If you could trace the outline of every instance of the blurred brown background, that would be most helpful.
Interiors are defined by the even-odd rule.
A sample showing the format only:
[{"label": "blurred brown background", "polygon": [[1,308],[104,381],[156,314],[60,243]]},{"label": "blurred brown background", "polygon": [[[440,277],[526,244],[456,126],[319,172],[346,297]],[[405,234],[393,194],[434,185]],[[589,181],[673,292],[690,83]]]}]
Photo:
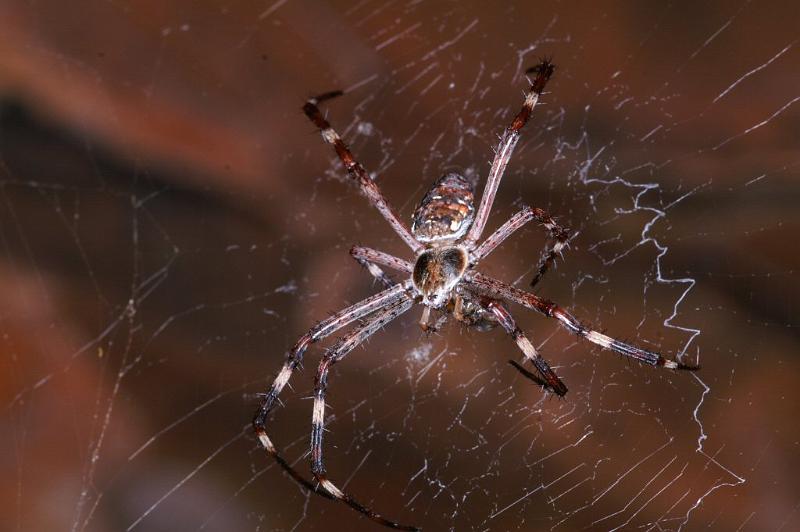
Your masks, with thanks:
[{"label": "blurred brown background", "polygon": [[[0,5],[0,352],[2,530],[286,530],[375,529],[349,509],[303,493],[259,451],[247,427],[258,397],[280,367],[285,350],[317,319],[377,289],[346,252],[356,242],[408,256],[404,246],[355,191],[299,108],[306,96],[335,88],[354,88],[326,111],[405,219],[430,183],[446,169],[486,173],[494,142],[521,103],[526,67],[551,54],[559,68],[506,173],[490,229],[525,203],[546,208],[578,233],[565,259],[538,290],[610,333],[671,354],[684,350],[704,366],[697,375],[659,372],[589,347],[542,317],[513,309],[571,390],[564,400],[550,399],[506,364],[519,353],[501,331],[480,334],[451,325],[435,338],[422,336],[413,310],[337,366],[331,385],[332,424],[325,442],[330,475],[381,513],[432,530],[644,529],[793,530],[800,528],[798,396],[798,289],[800,58],[797,3],[510,2],[496,8],[481,2],[268,2],[5,2]],[[274,418],[272,435],[304,473],[316,349]],[[544,239],[533,226],[507,243],[483,268],[524,287]]]}]

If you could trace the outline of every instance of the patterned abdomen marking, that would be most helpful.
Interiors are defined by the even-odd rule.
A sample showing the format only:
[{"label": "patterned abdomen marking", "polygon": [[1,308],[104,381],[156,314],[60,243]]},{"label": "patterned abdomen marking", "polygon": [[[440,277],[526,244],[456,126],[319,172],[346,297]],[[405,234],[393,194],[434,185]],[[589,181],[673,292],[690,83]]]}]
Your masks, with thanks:
[{"label": "patterned abdomen marking", "polygon": [[472,223],[474,216],[474,195],[472,185],[462,176],[456,173],[449,173],[438,180],[425,196],[416,210],[413,217],[412,230],[414,236],[421,242],[434,242],[444,240],[455,240],[464,236]]}]

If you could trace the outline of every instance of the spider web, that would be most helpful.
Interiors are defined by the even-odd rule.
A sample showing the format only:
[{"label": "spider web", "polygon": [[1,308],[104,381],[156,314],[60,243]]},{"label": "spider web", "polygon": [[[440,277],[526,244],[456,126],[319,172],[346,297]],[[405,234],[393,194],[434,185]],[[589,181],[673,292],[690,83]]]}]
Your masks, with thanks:
[{"label": "spider web", "polygon": [[[250,416],[293,342],[318,319],[379,289],[347,255],[351,244],[367,245],[410,259],[407,248],[357,193],[299,108],[304,97],[338,87],[348,93],[326,106],[327,115],[406,221],[433,180],[451,169],[484,180],[498,136],[521,105],[527,67],[552,54],[558,70],[518,145],[499,192],[487,233],[525,204],[544,208],[573,230],[570,248],[536,290],[609,335],[704,365],[698,374],[657,371],[580,342],[551,320],[511,306],[516,319],[570,389],[563,401],[547,395],[507,364],[521,355],[501,330],[479,333],[450,323],[436,336],[420,332],[417,306],[336,365],[331,377],[325,455],[330,476],[355,497],[390,518],[429,530],[660,529],[789,530],[798,528],[798,431],[791,405],[798,405],[796,232],[798,87],[797,8],[740,3],[644,5],[550,3],[501,7],[417,3],[308,3],[280,0],[256,6],[209,7],[190,3],[8,3],[1,6],[0,211],[3,438],[2,511],[9,530],[308,530],[376,528],[369,520],[300,489],[259,449],[249,429]],[[314,371],[323,345],[312,348],[272,418],[270,435],[305,475]],[[530,226],[495,251],[479,269],[525,289],[546,236]]]}]

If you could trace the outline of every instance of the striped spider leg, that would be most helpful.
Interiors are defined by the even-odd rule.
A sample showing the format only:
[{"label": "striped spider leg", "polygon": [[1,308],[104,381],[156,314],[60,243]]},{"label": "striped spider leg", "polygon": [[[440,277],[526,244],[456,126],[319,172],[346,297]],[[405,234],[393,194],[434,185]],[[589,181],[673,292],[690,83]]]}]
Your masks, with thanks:
[{"label": "striped spider leg", "polygon": [[555,69],[554,65],[547,60],[542,60],[539,65],[530,69],[525,73],[536,73],[535,78],[526,96],[523,106],[513,120],[511,124],[503,133],[496,151],[478,209],[473,223],[468,232],[464,243],[469,247],[473,246],[479,240],[487,222],[496,194],[501,179],[509,162],[520,136],[520,131],[528,121],[547,84]]},{"label": "striped spider leg", "polygon": [[[499,323],[517,344],[519,348],[536,369],[541,379],[534,378],[533,380],[559,396],[562,397],[567,393],[568,389],[549,366],[547,362],[541,357],[535,348],[518,326],[506,308],[498,300],[492,300],[485,305],[488,310],[492,312]],[[516,369],[530,378],[532,377],[525,369],[514,363]]]},{"label": "striped spider leg", "polygon": [[[382,517],[344,492],[329,479],[323,460],[323,442],[326,401],[330,368],[384,326],[418,304],[423,306],[421,325],[424,331],[434,331],[450,316],[471,328],[482,331],[500,325],[535,369],[532,373],[513,361],[514,367],[552,393],[565,396],[567,388],[518,326],[504,302],[513,302],[556,319],[569,331],[598,345],[647,364],[673,369],[694,370],[698,367],[667,359],[657,353],[624,343],[587,327],[557,304],[476,272],[474,267],[526,223],[535,220],[550,233],[550,243],[543,250],[532,285],[542,278],[569,241],[569,233],[542,209],[524,207],[479,244],[501,180],[520,135],[554,70],[554,65],[543,59],[538,66],[526,72],[536,74],[521,109],[501,136],[477,212],[474,206],[473,184],[456,172],[447,173],[434,183],[414,212],[410,229],[400,221],[377,186],[321,112],[317,104],[341,95],[341,91],[328,92],[307,101],[302,110],[320,131],[324,140],[333,147],[351,179],[413,252],[413,262],[371,248],[356,246],[350,250],[351,256],[383,286],[384,290],[336,313],[312,328],[296,342],[254,416],[253,427],[261,445],[293,479],[314,493],[342,502],[377,523],[395,529],[418,530]],[[300,475],[283,457],[267,435],[266,421],[277,400],[309,346],[353,323],[354,327],[340,337],[323,355],[315,380],[310,453],[312,474],[318,485]],[[396,271],[406,277],[399,284],[382,267]],[[429,324],[433,310],[442,315],[432,328]]]},{"label": "striped spider leg", "polygon": [[555,259],[565,248],[570,237],[568,230],[560,226],[548,213],[541,209],[524,206],[519,212],[514,215],[480,244],[471,253],[471,262],[474,266],[514,233],[530,221],[535,220],[545,227],[551,233],[551,242],[543,251],[537,268],[537,272],[531,282],[532,287],[536,285],[546,273]]},{"label": "striped spider leg", "polygon": [[346,308],[320,322],[299,338],[287,355],[285,363],[262,400],[252,422],[256,436],[263,447],[278,463],[286,471],[299,483],[312,491],[316,491],[316,487],[296,472],[287,462],[267,434],[266,423],[269,415],[282,391],[289,381],[293,373],[302,363],[304,354],[308,347],[355,321],[379,310],[388,308],[400,301],[408,299],[407,291],[411,283],[405,283],[396,285]]},{"label": "striped spider leg", "polygon": [[410,309],[415,302],[408,296],[394,303],[377,313],[363,324],[344,335],[327,351],[321,360],[315,382],[311,443],[311,467],[313,475],[327,493],[374,521],[388,527],[403,530],[417,531],[416,526],[402,525],[381,516],[359,502],[336,486],[328,477],[323,460],[323,444],[325,401],[329,370],[332,365],[340,361],[356,347],[384,326]]},{"label": "striped spider leg", "polygon": [[304,112],[320,131],[325,142],[332,145],[337,155],[340,159],[349,175],[358,185],[371,204],[378,210],[394,230],[416,254],[423,246],[414,237],[399,219],[393,209],[388,203],[377,185],[364,168],[354,157],[350,150],[319,109],[318,104],[336,97],[342,95],[343,91],[332,91],[309,99],[303,107]]},{"label": "striped spider leg", "polygon": [[678,361],[667,359],[658,353],[628,344],[591,329],[584,325],[576,318],[555,303],[474,271],[465,276],[465,281],[469,288],[489,297],[507,300],[541,313],[548,317],[557,319],[563,327],[576,335],[604,348],[646,364],[671,369],[695,371],[701,368],[697,365],[691,365]]},{"label": "striped spider leg", "polygon": [[383,265],[404,273],[410,274],[412,270],[412,265],[408,262],[399,258],[383,252],[362,246],[353,246],[350,251],[351,256],[377,280],[388,288],[396,283],[382,270],[379,265]]}]

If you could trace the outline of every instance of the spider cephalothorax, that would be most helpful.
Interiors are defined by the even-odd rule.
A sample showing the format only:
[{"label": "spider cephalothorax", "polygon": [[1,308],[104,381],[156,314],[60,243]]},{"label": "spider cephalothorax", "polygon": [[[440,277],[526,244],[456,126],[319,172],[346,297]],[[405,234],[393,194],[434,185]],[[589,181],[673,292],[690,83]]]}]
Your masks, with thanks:
[{"label": "spider cephalothorax", "polygon": [[[424,306],[421,324],[427,331],[431,309],[443,314],[437,324],[451,316],[475,330],[487,330],[499,324],[512,339],[535,371],[529,371],[513,361],[516,368],[550,392],[563,397],[568,389],[517,325],[504,302],[512,302],[557,320],[569,331],[601,347],[649,365],[675,369],[695,370],[699,367],[664,358],[658,353],[630,345],[590,329],[557,304],[482,274],[475,270],[480,261],[522,226],[534,219],[550,233],[551,243],[543,251],[532,286],[538,282],[569,240],[569,234],[542,209],[525,207],[479,244],[500,181],[520,135],[555,68],[548,60],[527,71],[535,75],[522,107],[501,137],[477,211],[473,204],[473,188],[465,178],[455,173],[448,173],[438,180],[425,196],[413,216],[411,231],[401,222],[372,179],[319,110],[318,103],[342,95],[341,91],[330,92],[309,100],[302,110],[320,130],[325,141],[332,145],[351,178],[412,251],[414,263],[371,248],[353,247],[350,254],[384,285],[384,290],[328,317],[298,339],[256,413],[253,424],[258,441],[297,482],[320,495],[342,501],[376,522],[397,529],[418,530],[381,517],[338,488],[327,476],[322,457],[322,447],[325,419],[325,399],[330,367],[341,360],[371,335],[418,303]],[[353,323],[358,324],[338,339],[322,356],[315,382],[311,438],[311,468],[317,485],[304,478],[286,461],[267,435],[266,418],[310,345]],[[380,266],[391,268],[403,276],[399,281],[386,274]]]},{"label": "spider cephalothorax", "polygon": [[450,298],[452,289],[459,283],[468,266],[468,255],[466,249],[460,246],[447,246],[427,249],[417,256],[412,278],[414,286],[421,296],[424,304],[437,309],[443,306]]}]

